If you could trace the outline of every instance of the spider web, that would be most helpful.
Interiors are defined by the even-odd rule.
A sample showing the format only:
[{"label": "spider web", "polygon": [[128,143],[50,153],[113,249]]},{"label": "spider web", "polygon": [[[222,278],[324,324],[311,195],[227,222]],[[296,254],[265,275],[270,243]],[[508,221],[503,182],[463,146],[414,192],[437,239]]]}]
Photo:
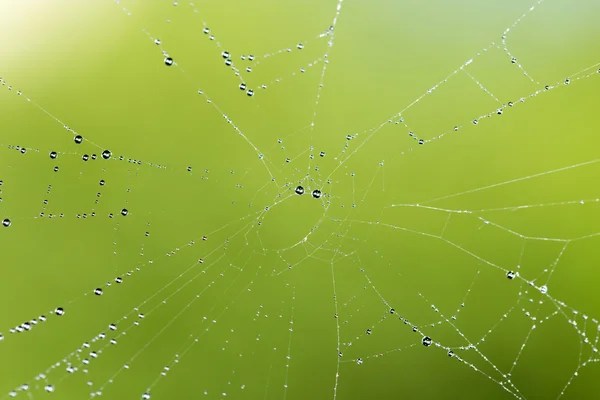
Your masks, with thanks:
[{"label": "spider web", "polygon": [[550,399],[593,398],[599,392],[598,243],[600,157],[595,147],[600,66],[593,31],[599,6],[543,0],[524,7],[520,2],[411,5],[341,0],[317,2],[208,3],[107,1],[93,3],[6,4],[3,25],[13,30],[0,71],[2,113],[0,210],[3,276],[0,292],[3,306],[0,320],[1,398],[171,398],[183,395],[194,398],[301,399],[396,398],[401,395],[429,398]]}]

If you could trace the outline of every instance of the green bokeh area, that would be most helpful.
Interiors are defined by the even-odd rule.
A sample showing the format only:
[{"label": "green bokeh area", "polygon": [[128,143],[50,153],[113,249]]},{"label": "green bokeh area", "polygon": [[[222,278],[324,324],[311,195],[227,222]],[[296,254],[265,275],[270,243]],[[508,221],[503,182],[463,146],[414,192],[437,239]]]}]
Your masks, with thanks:
[{"label": "green bokeh area", "polygon": [[[493,2],[305,0],[203,1],[48,1],[0,2],[3,55],[0,59],[0,218],[12,222],[0,230],[1,267],[0,292],[0,397],[75,399],[98,397],[112,399],[219,399],[592,399],[600,397],[600,286],[599,97],[600,4],[591,1]],[[225,65],[224,51],[229,52],[232,65]]]}]

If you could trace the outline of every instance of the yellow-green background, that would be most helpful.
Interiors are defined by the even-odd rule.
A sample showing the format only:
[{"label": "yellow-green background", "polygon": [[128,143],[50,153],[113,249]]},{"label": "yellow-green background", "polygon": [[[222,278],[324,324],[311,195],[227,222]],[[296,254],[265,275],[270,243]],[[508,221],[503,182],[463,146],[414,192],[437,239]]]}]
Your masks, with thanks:
[{"label": "yellow-green background", "polygon": [[[343,1],[331,47],[319,35],[330,27],[338,4],[335,0],[225,1],[170,2],[166,1],[0,1],[0,75],[7,84],[0,87],[0,218],[11,218],[12,226],[0,229],[0,398],[27,381],[31,398],[81,399],[104,384],[103,399],[139,398],[152,384],[152,399],[232,398],[237,399],[332,399],[339,364],[338,399],[514,399],[488,376],[500,381],[525,344],[511,378],[523,399],[556,399],[597,341],[600,308],[599,237],[568,242],[534,238],[572,239],[600,232],[599,192],[600,162],[551,173],[541,173],[599,159],[600,75],[592,67],[564,86],[564,78],[599,62],[600,3],[546,0],[509,31],[506,46],[535,82],[527,77],[503,50],[501,34],[534,3],[518,1]],[[88,373],[66,374],[63,358],[104,330],[110,337],[128,332],[90,364]],[[596,362],[580,369],[562,399],[600,399],[600,364]],[[251,99],[237,88],[240,82],[220,55],[226,49],[256,95]],[[403,124],[390,119],[473,57],[474,61],[405,111]],[[10,334],[8,329],[43,314],[49,319],[29,332]],[[504,273],[520,266],[521,278],[549,286],[548,298],[521,279],[507,280]],[[291,193],[300,180],[307,191],[320,189],[326,195],[319,200]],[[110,148],[114,159],[82,161],[81,155],[101,152]],[[476,79],[502,103],[519,103],[497,116],[498,103],[472,80]],[[256,54],[254,70],[246,74],[241,54]],[[458,349],[487,336],[478,348],[489,363],[472,351]],[[69,359],[78,365],[87,352],[105,345],[107,338]],[[446,355],[448,347],[482,372]],[[389,206],[421,203],[444,210]],[[173,57],[177,65],[165,67],[161,49]],[[538,174],[542,175],[482,190],[475,189]],[[420,147],[409,131],[426,140],[447,134]],[[65,125],[85,137],[79,146]],[[34,377],[57,362],[62,363],[37,381]],[[533,98],[527,97],[547,85],[559,85]],[[432,347],[421,346],[423,333],[434,340]],[[444,211],[502,209],[468,214]],[[54,307],[65,307],[64,317],[51,315]],[[325,52],[329,62],[319,91]],[[46,383],[55,385],[55,393],[43,393]],[[202,33],[203,26],[209,26],[216,40]],[[337,357],[338,326],[343,355]],[[96,287],[105,288],[101,298],[91,293]],[[508,207],[542,204],[517,211]],[[139,311],[147,316],[133,327]],[[475,126],[470,121],[491,112]],[[455,315],[454,328],[444,319]],[[118,321],[116,334],[107,328]]]}]

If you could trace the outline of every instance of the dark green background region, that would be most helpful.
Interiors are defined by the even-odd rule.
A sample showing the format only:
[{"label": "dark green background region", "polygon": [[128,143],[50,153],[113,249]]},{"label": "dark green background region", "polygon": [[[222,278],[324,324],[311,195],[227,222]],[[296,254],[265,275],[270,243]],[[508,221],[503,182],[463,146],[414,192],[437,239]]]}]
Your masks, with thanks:
[{"label": "dark green background region", "polygon": [[600,117],[600,3],[592,1],[393,1],[389,0],[185,1],[94,0],[0,1],[0,220],[11,220],[0,232],[0,398],[111,399],[216,399],[600,399],[600,200]]}]

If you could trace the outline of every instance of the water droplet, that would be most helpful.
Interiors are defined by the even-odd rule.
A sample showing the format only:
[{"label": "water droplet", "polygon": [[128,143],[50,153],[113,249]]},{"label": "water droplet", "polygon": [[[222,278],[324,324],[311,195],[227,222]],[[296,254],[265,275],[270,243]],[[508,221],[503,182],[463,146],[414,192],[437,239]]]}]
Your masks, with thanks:
[{"label": "water droplet", "polygon": [[89,156],[88,154],[84,154],[82,157],[83,162],[84,161],[88,161],[89,160]]},{"label": "water droplet", "polygon": [[80,135],[76,135],[74,138],[74,142],[77,144],[81,144],[83,140],[83,137]]},{"label": "water droplet", "polygon": [[245,83],[240,83],[239,88],[239,89],[243,91],[246,90],[246,86],[247,87]]},{"label": "water droplet", "polygon": [[170,57],[166,57],[164,60],[165,65],[168,66],[172,66],[174,62],[172,58]]},{"label": "water droplet", "polygon": [[321,191],[319,190],[313,190],[312,195],[313,197],[317,199],[321,197]]},{"label": "water droplet", "polygon": [[161,40],[157,38],[157,39],[154,40],[154,42],[156,45],[160,45],[161,44]]},{"label": "water droplet", "polygon": [[103,290],[101,288],[97,288],[94,290],[94,294],[100,296],[103,294]]},{"label": "water droplet", "polygon": [[361,365],[363,362],[362,358],[358,358],[356,361],[358,365]]},{"label": "water droplet", "polygon": [[249,97],[253,96],[254,95],[254,91],[252,89],[248,89],[246,93]]},{"label": "water droplet", "polygon": [[508,271],[506,275],[508,279],[512,279],[511,280],[515,278],[516,274],[516,273],[512,271]]},{"label": "water droplet", "polygon": [[62,307],[58,307],[57,309],[56,307],[55,313],[56,315],[61,316],[65,314],[65,312],[63,308]]},{"label": "water droplet", "polygon": [[150,394],[146,392],[146,394],[145,392],[142,396],[142,399],[147,400],[151,398]]},{"label": "water droplet", "polygon": [[109,327],[110,330],[115,331],[117,330],[117,326],[114,324],[110,324]]},{"label": "water droplet", "polygon": [[111,152],[108,150],[104,150],[102,153],[102,158],[105,159],[109,159],[111,156]]},{"label": "water droplet", "polygon": [[45,391],[51,393],[49,392],[54,392],[54,387],[51,385],[46,385],[45,387]]},{"label": "water droplet", "polygon": [[2,221],[2,225],[5,227],[9,227],[11,224],[11,223],[10,219],[7,218]]},{"label": "water droplet", "polygon": [[100,186],[104,186],[105,184],[105,180],[100,180],[99,182]]},{"label": "water droplet", "polygon": [[548,289],[546,285],[544,285],[539,288],[539,289],[542,294],[546,294],[548,291]]},{"label": "water droplet", "polygon": [[301,43],[300,42],[297,46],[297,48],[301,50],[302,49],[304,48],[304,45]]},{"label": "water droplet", "polygon": [[128,210],[124,208],[124,209],[121,210],[121,215],[123,216],[127,216],[128,214]]},{"label": "water droplet", "polygon": [[370,335],[372,333],[371,329],[367,329],[366,332],[367,335]]},{"label": "water droplet", "polygon": [[422,340],[422,344],[427,347],[431,345],[433,342],[431,338],[427,336],[424,336]]},{"label": "water droplet", "polygon": [[224,51],[222,52],[222,56],[225,60],[226,59],[230,58],[230,53],[228,51]]},{"label": "water droplet", "polygon": [[299,195],[305,194],[304,193],[304,188],[301,186],[297,186],[295,190],[295,193]]},{"label": "water droplet", "polygon": [[205,34],[209,34],[210,33],[210,29],[206,27],[203,29],[203,31]]}]

